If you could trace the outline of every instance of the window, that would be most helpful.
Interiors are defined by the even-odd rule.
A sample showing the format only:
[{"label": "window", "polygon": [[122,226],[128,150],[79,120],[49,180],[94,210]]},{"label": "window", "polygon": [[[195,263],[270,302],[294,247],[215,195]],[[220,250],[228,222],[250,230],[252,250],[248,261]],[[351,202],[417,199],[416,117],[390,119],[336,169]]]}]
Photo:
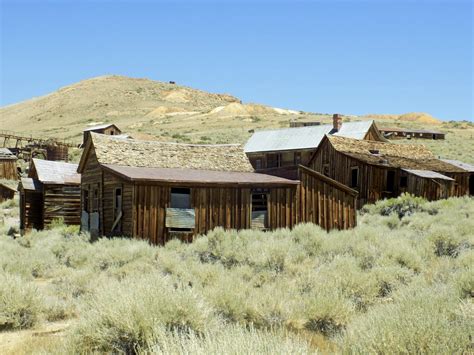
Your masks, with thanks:
[{"label": "window", "polygon": [[297,165],[301,164],[301,152],[295,152],[294,155],[294,164]]},{"label": "window", "polygon": [[114,205],[114,209],[117,210],[121,210],[122,208],[122,188],[120,187],[115,189]]},{"label": "window", "polygon": [[121,222],[122,218],[122,189],[123,188],[119,187],[114,189],[114,220],[112,228],[112,232],[116,232],[119,233],[123,230],[121,230],[122,224]]},{"label": "window", "polygon": [[84,190],[82,191],[83,201],[83,211],[89,213],[90,209],[89,208],[89,190]]},{"label": "window", "polygon": [[255,160],[255,168],[258,169],[262,169],[262,160],[263,159],[259,158]]},{"label": "window", "polygon": [[267,157],[267,168],[271,168],[280,167],[281,165],[281,154],[268,154]]},{"label": "window", "polygon": [[98,212],[99,210],[99,191],[98,187],[95,187],[93,191],[93,195],[92,208],[91,212]]},{"label": "window", "polygon": [[389,192],[394,192],[395,188],[395,171],[391,170],[390,170],[388,171],[387,172],[387,186],[386,190]]},{"label": "window", "polygon": [[351,187],[354,188],[359,186],[359,168],[357,167],[352,167],[351,170]]},{"label": "window", "polygon": [[112,131],[111,130],[110,135],[114,135],[114,131]]},{"label": "window", "polygon": [[406,176],[401,176],[400,179],[400,186],[401,188],[405,188],[408,187],[408,177]]},{"label": "window", "polygon": [[189,188],[172,188],[171,191],[171,196],[170,207],[173,208],[186,209],[190,209],[191,207],[191,193]]}]

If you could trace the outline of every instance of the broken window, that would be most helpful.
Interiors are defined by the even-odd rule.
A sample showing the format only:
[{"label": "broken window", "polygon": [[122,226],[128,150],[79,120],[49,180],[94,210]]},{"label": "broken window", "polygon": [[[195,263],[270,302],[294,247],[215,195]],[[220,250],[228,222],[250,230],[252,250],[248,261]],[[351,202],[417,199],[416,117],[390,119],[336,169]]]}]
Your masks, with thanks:
[{"label": "broken window", "polygon": [[263,229],[267,228],[268,214],[268,190],[264,189],[253,189],[251,197],[252,197],[251,224],[252,228],[259,229]]},{"label": "broken window", "polygon": [[267,157],[267,168],[271,168],[280,167],[281,165],[281,154],[268,154]]},{"label": "broken window", "polygon": [[394,192],[395,188],[395,171],[391,170],[390,170],[388,171],[387,172],[387,186],[386,190],[389,192]]},{"label": "broken window", "polygon": [[112,227],[112,231],[120,233],[122,230],[122,222],[121,224],[122,216],[122,189],[123,188],[119,187],[114,189],[114,222]]},{"label": "broken window", "polygon": [[189,188],[172,188],[171,191],[171,197],[170,206],[171,208],[190,209],[191,207],[191,193]]},{"label": "broken window", "polygon": [[352,167],[351,170],[351,185],[349,185],[353,188],[355,188],[359,186],[359,167]]},{"label": "broken window", "polygon": [[408,177],[406,176],[401,176],[400,179],[400,186],[401,188],[405,188],[408,187]]},{"label": "broken window", "polygon": [[89,191],[90,190],[86,189],[82,191],[83,201],[83,210],[88,213],[89,213],[90,209],[89,206]]}]

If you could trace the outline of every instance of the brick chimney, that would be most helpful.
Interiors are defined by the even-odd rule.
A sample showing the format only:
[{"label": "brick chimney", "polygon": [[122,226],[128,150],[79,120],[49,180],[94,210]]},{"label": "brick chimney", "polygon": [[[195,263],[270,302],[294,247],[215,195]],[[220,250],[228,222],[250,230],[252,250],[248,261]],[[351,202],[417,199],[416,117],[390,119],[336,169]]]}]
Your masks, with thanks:
[{"label": "brick chimney", "polygon": [[339,114],[333,114],[333,130],[336,132],[340,130],[342,125],[342,119]]}]

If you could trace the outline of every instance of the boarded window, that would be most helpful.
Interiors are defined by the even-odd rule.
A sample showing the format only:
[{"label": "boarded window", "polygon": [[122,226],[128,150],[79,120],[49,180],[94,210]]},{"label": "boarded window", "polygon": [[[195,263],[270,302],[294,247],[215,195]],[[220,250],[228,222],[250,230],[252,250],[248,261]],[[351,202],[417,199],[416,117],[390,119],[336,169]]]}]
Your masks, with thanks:
[{"label": "boarded window", "polygon": [[401,176],[400,179],[400,186],[401,188],[405,188],[408,187],[408,177],[406,176]]},{"label": "boarded window", "polygon": [[386,190],[389,192],[394,192],[395,188],[395,171],[390,170],[388,171],[387,172],[387,186]]},{"label": "boarded window", "polygon": [[268,191],[265,189],[253,189],[252,192],[252,207],[251,224],[252,228],[259,229],[263,229],[267,228],[268,224]]},{"label": "boarded window", "polygon": [[173,208],[190,209],[191,207],[191,193],[189,188],[172,188],[171,191],[171,196],[170,207]]},{"label": "boarded window", "polygon": [[359,168],[357,167],[352,167],[351,170],[351,185],[349,185],[353,188],[355,188],[359,186]]}]

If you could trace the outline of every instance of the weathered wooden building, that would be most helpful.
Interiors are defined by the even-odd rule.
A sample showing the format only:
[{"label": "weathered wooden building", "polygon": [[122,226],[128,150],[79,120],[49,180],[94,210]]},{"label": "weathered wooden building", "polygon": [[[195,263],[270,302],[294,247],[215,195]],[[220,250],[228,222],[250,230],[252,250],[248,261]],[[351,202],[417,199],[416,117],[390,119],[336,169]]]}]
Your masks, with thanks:
[{"label": "weathered wooden building", "polygon": [[18,185],[18,181],[14,180],[12,180],[0,179],[0,203],[9,200],[13,199],[17,191]]},{"label": "weathered wooden building", "polygon": [[80,176],[77,172],[78,165],[69,163],[48,161],[37,159],[33,159],[30,168],[29,173],[27,178],[22,178],[19,185],[20,197],[20,229],[24,231],[32,229],[42,229],[50,224],[56,219],[63,219],[65,224],[72,225],[80,225]]},{"label": "weathered wooden building", "polygon": [[465,172],[469,174],[469,184],[468,182],[469,188],[469,194],[470,196],[474,196],[474,165],[473,165],[456,160],[440,159],[447,163],[455,166],[465,171]]},{"label": "weathered wooden building", "polygon": [[468,193],[468,173],[457,167],[435,158],[433,154],[422,145],[401,145],[381,142],[363,141],[347,138],[327,135],[323,140],[309,163],[310,168],[358,191],[358,207],[385,198],[395,197],[406,192],[432,200],[454,196],[461,196]]},{"label": "weathered wooden building", "polygon": [[321,125],[281,129],[258,131],[253,134],[244,147],[246,153],[252,165],[256,171],[289,178],[297,179],[297,167],[301,164],[306,166],[322,140],[326,134],[364,140],[387,141],[380,133],[374,121],[343,122],[341,116],[334,114],[332,125]]},{"label": "weathered wooden building", "polygon": [[83,146],[85,146],[87,140],[90,136],[90,133],[94,133],[108,135],[112,135],[116,136],[122,134],[122,131],[114,124],[100,124],[102,125],[98,125],[90,127],[89,127],[83,130]]},{"label": "weathered wooden building", "polygon": [[[265,230],[292,226],[301,221],[300,182],[270,175],[255,173],[241,147],[237,145],[194,145],[118,139],[108,136],[91,134],[83,153],[78,170],[81,174],[82,204],[82,214],[81,229],[89,231],[94,235],[120,235],[147,240],[155,244],[163,244],[171,238],[190,240],[196,235],[204,233],[218,226],[228,229],[256,228]],[[313,210],[313,205],[308,206],[305,221],[318,223],[324,228],[349,228],[355,225],[355,205],[353,196],[346,198],[347,190],[336,196],[333,192],[339,189],[338,183],[326,178],[321,185],[323,189],[319,195],[314,192],[318,185],[314,181],[319,179],[317,174],[305,178],[305,195],[313,197],[324,210],[344,210],[340,214],[328,215],[318,220],[317,211]]]},{"label": "weathered wooden building", "polygon": [[441,140],[445,140],[445,133],[437,131],[431,130],[403,129],[405,128],[379,128],[380,133],[387,139],[424,139]]},{"label": "weathered wooden building", "polygon": [[0,148],[0,179],[14,180],[18,180],[17,164],[17,158],[9,149],[5,148]]}]

